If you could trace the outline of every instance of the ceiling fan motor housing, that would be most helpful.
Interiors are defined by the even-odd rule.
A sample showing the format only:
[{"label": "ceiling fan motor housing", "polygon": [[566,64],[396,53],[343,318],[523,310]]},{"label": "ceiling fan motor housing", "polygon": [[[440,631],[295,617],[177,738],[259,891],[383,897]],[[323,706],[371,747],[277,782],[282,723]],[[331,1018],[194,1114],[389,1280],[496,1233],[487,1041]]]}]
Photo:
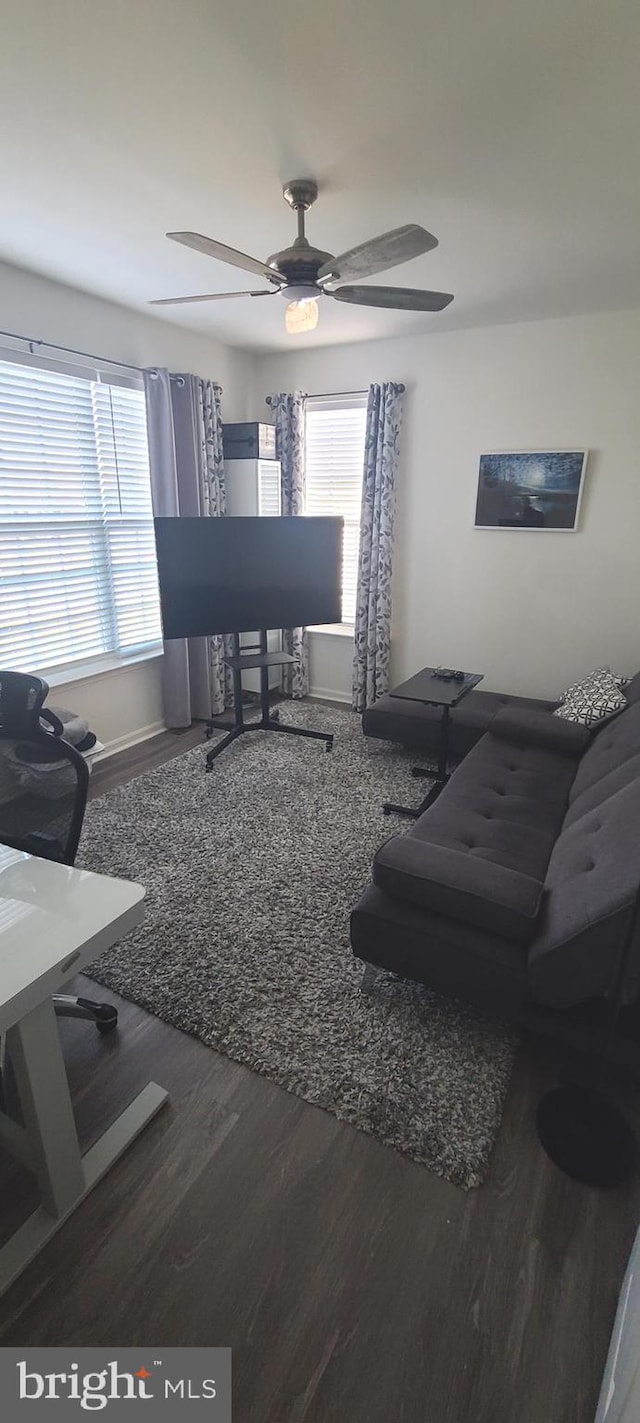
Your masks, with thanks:
[{"label": "ceiling fan motor housing", "polygon": [[322,293],[322,288],[317,285],[317,273],[333,255],[310,245],[305,237],[298,237],[292,246],[274,254],[267,259],[267,265],[286,279],[286,285],[280,290],[287,300],[302,300],[316,297]]}]

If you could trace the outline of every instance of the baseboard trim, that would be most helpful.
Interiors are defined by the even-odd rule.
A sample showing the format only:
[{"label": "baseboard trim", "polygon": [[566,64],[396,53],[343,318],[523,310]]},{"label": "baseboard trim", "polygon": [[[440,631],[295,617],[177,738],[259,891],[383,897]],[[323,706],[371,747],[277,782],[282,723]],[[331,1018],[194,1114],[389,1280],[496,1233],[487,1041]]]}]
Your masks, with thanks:
[{"label": "baseboard trim", "polygon": [[113,755],[130,748],[155,736],[166,730],[165,722],[161,721],[153,723],[105,743],[104,748],[92,758],[95,763],[101,762]]},{"label": "baseboard trim", "polygon": [[309,691],[309,696],[319,698],[325,700],[332,701],[348,705],[352,704],[350,695],[341,691],[312,686]]}]

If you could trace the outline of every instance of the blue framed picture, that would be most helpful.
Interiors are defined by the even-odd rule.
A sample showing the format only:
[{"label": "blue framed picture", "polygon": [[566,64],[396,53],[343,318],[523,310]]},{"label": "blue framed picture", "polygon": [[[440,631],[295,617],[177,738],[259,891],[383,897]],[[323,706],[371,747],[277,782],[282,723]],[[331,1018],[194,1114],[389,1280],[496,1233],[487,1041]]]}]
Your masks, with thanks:
[{"label": "blue framed picture", "polygon": [[481,455],[478,484],[475,521],[476,528],[563,531],[575,531],[578,523],[588,451],[556,451],[496,452]]}]

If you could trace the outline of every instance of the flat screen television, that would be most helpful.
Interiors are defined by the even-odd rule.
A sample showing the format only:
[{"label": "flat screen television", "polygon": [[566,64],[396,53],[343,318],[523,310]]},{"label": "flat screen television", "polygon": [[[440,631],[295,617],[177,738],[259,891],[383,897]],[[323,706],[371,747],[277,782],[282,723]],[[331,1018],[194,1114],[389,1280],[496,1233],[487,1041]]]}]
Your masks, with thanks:
[{"label": "flat screen television", "polygon": [[235,633],[341,622],[341,597],[343,519],[330,517],[226,517],[218,518],[155,518],[155,531],[164,639],[204,636],[216,633]]}]

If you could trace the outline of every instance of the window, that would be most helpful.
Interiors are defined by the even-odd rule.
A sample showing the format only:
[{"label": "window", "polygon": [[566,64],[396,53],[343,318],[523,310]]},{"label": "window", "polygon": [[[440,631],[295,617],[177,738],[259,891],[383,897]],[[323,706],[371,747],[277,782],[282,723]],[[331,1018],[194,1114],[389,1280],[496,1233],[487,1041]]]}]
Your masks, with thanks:
[{"label": "window", "polygon": [[21,364],[0,360],[0,574],[3,592],[0,613],[0,665],[33,672],[95,660],[107,654],[127,656],[160,646],[161,632],[152,513],[144,393],[135,386],[93,374],[66,374],[38,363]]},{"label": "window", "polygon": [[342,621],[353,625],[355,614],[367,398],[365,393],[361,395],[324,398],[310,398],[307,403],[306,424],[306,488],[305,513],[314,516],[341,515],[344,519],[343,573],[342,592],[343,598]]}]

